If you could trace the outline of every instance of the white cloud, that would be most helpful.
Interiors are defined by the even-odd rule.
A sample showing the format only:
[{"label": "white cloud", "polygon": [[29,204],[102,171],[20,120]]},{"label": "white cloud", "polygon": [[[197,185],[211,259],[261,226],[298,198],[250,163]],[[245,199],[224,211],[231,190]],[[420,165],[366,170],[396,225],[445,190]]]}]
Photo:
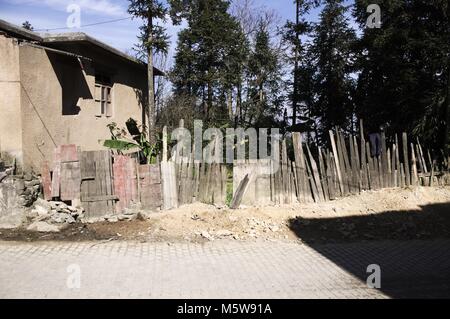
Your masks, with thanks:
[{"label": "white cloud", "polygon": [[37,6],[44,6],[54,10],[61,11],[66,11],[67,7],[71,4],[75,4],[79,5],[82,11],[85,10],[91,13],[106,15],[111,16],[126,16],[127,14],[125,6],[115,3],[111,0],[33,0],[6,0],[6,2],[19,6],[26,6],[30,5]]},{"label": "white cloud", "polygon": [[[104,1],[84,0],[73,1],[53,0],[0,0],[0,18],[15,24],[20,25],[26,20],[30,22],[36,30],[58,28],[65,27],[67,15],[65,6],[73,2],[80,4],[82,9],[81,25],[108,20],[106,17],[101,17],[102,13],[106,15],[105,11],[99,12],[104,7],[108,7],[110,11],[111,19],[115,19],[115,15],[121,18],[120,14],[126,17],[126,10],[121,8],[126,8],[127,1],[114,1],[115,7],[109,7],[113,0]],[[87,27],[82,27],[81,29],[49,31],[50,32],[84,32],[122,51],[129,51],[138,41],[137,36],[139,33],[138,27],[144,22],[140,19],[131,19],[108,24],[104,24]],[[164,24],[161,20],[155,23],[162,24],[166,29],[167,35],[169,35],[169,47],[167,61],[167,68],[171,67],[173,63],[173,58],[175,54],[178,32],[187,26],[187,22],[183,20],[181,25],[174,25],[169,17]],[[93,13],[90,17],[83,18],[83,8]],[[2,7],[2,5],[6,3],[15,5]]]},{"label": "white cloud", "polygon": [[6,20],[8,22],[20,26],[24,21],[29,21],[35,29],[48,28],[54,28],[61,27],[61,25],[65,23],[65,19],[59,19],[59,20],[54,17],[48,16],[38,16],[30,14],[26,12],[2,11],[1,14],[0,19]]},{"label": "white cloud", "polygon": [[[111,1],[107,0],[78,0],[80,1],[75,1],[75,3],[79,3],[82,9],[86,9],[94,11],[99,13],[103,12],[109,15],[116,15],[118,16],[127,15],[126,9],[125,9],[121,6],[120,5],[111,3]],[[46,0],[49,1],[55,1],[53,0]]]}]

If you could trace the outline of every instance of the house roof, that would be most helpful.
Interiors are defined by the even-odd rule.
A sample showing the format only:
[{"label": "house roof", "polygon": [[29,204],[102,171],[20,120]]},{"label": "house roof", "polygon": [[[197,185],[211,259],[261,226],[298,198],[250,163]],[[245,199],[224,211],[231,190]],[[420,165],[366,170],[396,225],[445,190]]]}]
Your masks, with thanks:
[{"label": "house roof", "polygon": [[[82,32],[73,32],[53,34],[39,34],[0,19],[0,31],[3,31],[10,35],[20,39],[36,42],[43,46],[49,46],[62,44],[83,43],[97,47],[129,62],[143,66],[147,65],[131,56],[124,53],[117,49]],[[154,74],[158,76],[163,76],[164,72],[154,67]]]},{"label": "house roof", "polygon": [[37,33],[30,31],[26,29],[10,23],[6,21],[0,19],[0,31],[3,31],[15,37],[28,40],[41,42],[43,39]]}]

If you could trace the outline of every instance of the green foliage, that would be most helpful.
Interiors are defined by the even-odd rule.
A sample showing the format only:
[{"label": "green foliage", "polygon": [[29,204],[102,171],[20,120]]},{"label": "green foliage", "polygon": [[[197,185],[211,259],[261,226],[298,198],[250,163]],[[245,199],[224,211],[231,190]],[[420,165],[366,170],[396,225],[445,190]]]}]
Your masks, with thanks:
[{"label": "green foliage", "polygon": [[354,85],[354,81],[351,75],[353,71],[354,57],[352,49],[356,39],[355,31],[350,28],[348,18],[346,17],[347,7],[343,5],[343,0],[327,0],[320,16],[320,21],[314,28],[312,45],[309,53],[311,54],[315,62],[315,69],[313,91],[316,97],[312,109],[311,115],[318,120],[317,137],[320,143],[326,143],[328,140],[328,131],[335,126],[339,126],[345,128],[351,128],[351,121],[353,117],[354,109],[353,102],[351,98]]},{"label": "green foliage", "polygon": [[[249,22],[252,32],[244,33],[246,22],[236,19],[253,15],[244,12],[233,17],[229,12],[231,0],[169,0],[170,8],[168,12],[176,24],[185,19],[188,26],[179,33],[174,67],[171,73],[174,94],[160,116],[176,124],[180,116],[203,119],[206,126],[228,127],[233,126],[275,127],[284,125],[295,106],[296,123],[287,130],[306,132],[308,140],[323,144],[328,143],[328,130],[337,125],[349,133],[357,131],[358,119],[364,119],[366,133],[376,130],[383,125],[388,136],[404,131],[435,148],[450,146],[450,78],[449,74],[450,46],[449,3],[445,0],[358,0],[352,2],[341,0],[298,0],[290,2],[292,9],[298,8],[298,21],[288,21],[280,31],[281,47],[277,47],[277,40],[269,30],[267,20],[257,19]],[[368,17],[367,6],[374,3],[381,6],[381,28],[370,29],[365,25]],[[306,13],[320,5],[321,12],[316,23],[306,20]],[[178,105],[183,101],[190,109],[190,113]],[[285,76],[284,70],[292,70],[291,76]],[[355,27],[352,18],[358,23]]]},{"label": "green foliage", "polygon": [[367,19],[364,8],[370,3],[377,3],[382,9],[382,23],[379,29],[364,28],[362,36],[358,44],[358,65],[360,72],[355,98],[358,116],[365,119],[367,123],[376,126],[384,124],[388,133],[404,131],[419,137],[432,148],[449,146],[449,105],[450,84],[449,77],[450,45],[449,2],[444,0],[414,0],[410,1],[390,0],[369,1],[365,0],[357,0],[355,4],[354,15],[362,29]]},{"label": "green foliage", "polygon": [[34,29],[30,22],[28,21],[24,21],[26,22],[22,23],[22,27],[25,29],[30,30],[28,31],[33,31]]},{"label": "green foliage", "polygon": [[311,9],[320,5],[321,1],[313,1],[295,0],[294,3],[297,10],[295,22],[288,20],[281,30],[280,34],[284,44],[283,48],[286,52],[286,58],[292,69],[292,76],[286,80],[286,84],[292,109],[292,121],[289,130],[294,131],[306,132],[310,138],[310,134],[314,129],[312,124],[312,111],[315,99],[314,88],[315,62],[310,50],[311,45],[308,38],[313,29],[313,23],[307,21],[304,17]]},{"label": "green foliage", "polygon": [[270,42],[270,36],[266,26],[260,20],[254,41],[254,45],[250,53],[246,77],[248,82],[247,92],[248,96],[246,112],[248,121],[257,127],[266,127],[275,125],[275,117],[281,116],[284,109],[283,104],[283,91],[281,87],[282,81],[282,77],[280,63],[278,55],[275,51]]},{"label": "green foliage", "polygon": [[[141,158],[148,164],[156,162],[156,158],[158,151],[158,144],[150,144],[147,138],[147,134],[145,132],[145,128],[140,128],[134,119],[130,118],[126,123],[127,131],[123,128],[118,128],[115,122],[108,124],[107,126],[111,133],[111,139],[102,141],[102,145],[106,147],[118,151],[120,154],[124,151],[135,150],[139,152]],[[131,139],[126,137],[131,135]]]},{"label": "green foliage", "polygon": [[178,95],[185,94],[197,97],[200,102],[199,108],[205,121],[214,120],[220,124],[227,120],[227,97],[230,97],[232,87],[240,80],[245,52],[246,39],[237,21],[227,11],[229,7],[229,1],[219,0],[194,0],[187,1],[180,14],[188,21],[188,27],[179,33],[174,67],[171,73],[172,81],[174,85],[174,93]]},{"label": "green foliage", "polygon": [[[354,44],[356,40],[355,32],[350,28],[347,14],[348,8],[343,4],[344,0],[326,0],[322,1],[299,1],[299,11],[298,22],[289,22],[284,26],[282,35],[290,50],[289,61],[293,66],[293,77],[287,82],[291,87],[291,96],[292,104],[296,109],[296,121],[290,130],[306,132],[309,140],[313,135],[319,144],[326,144],[328,140],[328,130],[337,125],[347,129],[351,128],[354,111],[352,96],[355,84],[353,78],[354,74]],[[324,3],[317,23],[308,22],[302,16],[319,3]]]},{"label": "green foliage", "polygon": [[228,180],[226,184],[226,197],[225,204],[228,206],[230,206],[233,198],[233,184],[232,180]]},{"label": "green foliage", "polygon": [[284,91],[282,77],[282,65],[279,52],[271,42],[267,24],[261,16],[258,21],[256,33],[246,35],[240,23],[229,12],[230,1],[224,0],[202,0],[176,1],[170,2],[177,20],[183,18],[188,22],[188,27],[179,33],[174,67],[171,74],[174,96],[191,96],[197,99],[196,109],[197,117],[203,119],[207,126],[225,127],[236,126],[279,126],[284,108]]},{"label": "green foliage", "polygon": [[109,140],[105,140],[102,145],[108,148],[120,151],[124,151],[139,147],[139,145],[133,142],[131,142],[124,140],[113,139]]},{"label": "green foliage", "polygon": [[[419,137],[433,148],[450,146],[450,86],[449,73],[450,47],[449,2],[442,0],[357,0],[351,5],[353,17],[359,25],[360,37],[356,36],[350,25],[348,10],[343,0],[331,0],[317,1],[323,4],[318,24],[312,24],[303,19],[303,15],[316,4],[312,1],[297,0],[300,9],[298,22],[287,22],[282,31],[283,39],[287,45],[287,60],[294,71],[288,82],[293,107],[298,104],[298,109],[305,122],[295,126],[293,130],[305,131],[315,136],[318,143],[326,143],[328,129],[337,124],[349,133],[356,130],[356,123],[359,118],[365,119],[366,133],[377,130],[383,125],[389,135],[405,131],[415,137]],[[369,15],[367,8],[369,4],[378,4],[381,9],[381,28],[367,28],[366,22]],[[312,125],[307,124],[313,119]]]},{"label": "green foliage", "polygon": [[157,19],[165,23],[168,10],[164,3],[159,0],[129,0],[128,13],[136,18],[142,19],[147,22],[139,27],[140,35],[138,36],[139,42],[136,46],[139,58],[144,60],[148,52],[148,49],[151,48],[155,54],[160,53],[166,54],[168,49],[168,43],[169,37],[166,33],[166,28],[160,25],[155,25],[154,22]]}]

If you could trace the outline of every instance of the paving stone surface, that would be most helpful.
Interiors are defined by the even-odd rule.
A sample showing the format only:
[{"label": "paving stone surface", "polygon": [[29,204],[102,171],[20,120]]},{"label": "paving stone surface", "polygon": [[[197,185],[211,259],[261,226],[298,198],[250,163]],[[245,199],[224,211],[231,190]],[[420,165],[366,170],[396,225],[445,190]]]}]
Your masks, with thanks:
[{"label": "paving stone surface", "polygon": [[[317,245],[311,245],[281,242],[252,242],[216,241],[203,244],[187,243],[143,243],[122,241],[112,242],[40,242],[34,243],[0,242],[0,298],[392,298],[415,297],[450,297],[450,240],[435,240],[431,241],[388,241]],[[372,264],[380,265],[381,272],[381,290],[367,287],[367,267]]]}]

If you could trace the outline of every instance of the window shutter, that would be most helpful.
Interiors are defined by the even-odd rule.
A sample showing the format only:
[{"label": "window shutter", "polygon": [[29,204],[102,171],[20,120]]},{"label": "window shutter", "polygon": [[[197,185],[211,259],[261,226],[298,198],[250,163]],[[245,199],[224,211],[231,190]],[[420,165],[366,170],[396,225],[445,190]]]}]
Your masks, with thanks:
[{"label": "window shutter", "polygon": [[101,93],[102,87],[99,85],[95,85],[95,108],[96,108],[95,112],[95,116],[100,117],[101,117],[102,113],[101,104],[102,104],[101,99]]},{"label": "window shutter", "polygon": [[105,108],[105,113],[107,117],[111,117],[112,115],[112,111],[111,94],[111,88],[107,87],[106,90],[106,95],[105,99],[106,99],[105,104],[106,110]]},{"label": "window shutter", "polygon": [[105,102],[105,105],[106,109],[105,113],[107,117],[111,117],[112,115],[112,107],[111,103]]},{"label": "window shutter", "polygon": [[95,85],[95,101],[98,101],[96,102],[100,101],[101,97],[101,87],[99,85]]}]

